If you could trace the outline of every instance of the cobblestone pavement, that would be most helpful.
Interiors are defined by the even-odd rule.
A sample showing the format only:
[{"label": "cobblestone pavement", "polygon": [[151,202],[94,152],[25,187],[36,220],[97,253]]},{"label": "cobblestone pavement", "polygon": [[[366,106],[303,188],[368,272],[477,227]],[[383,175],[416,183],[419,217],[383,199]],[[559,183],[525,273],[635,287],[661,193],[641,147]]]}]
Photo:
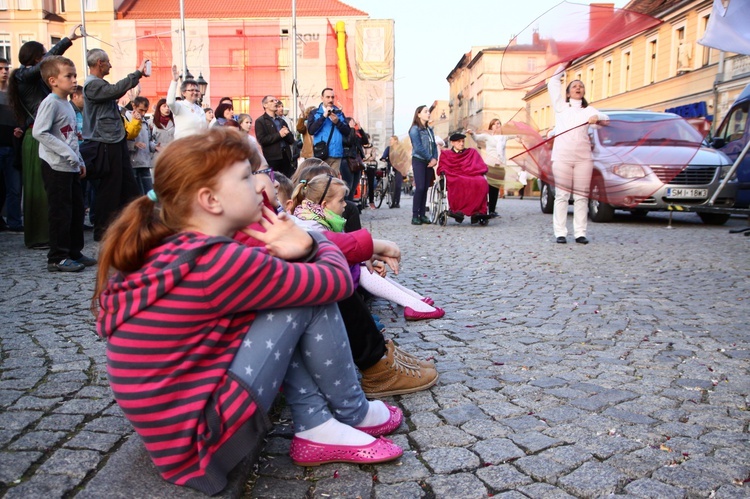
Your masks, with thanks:
[{"label": "cobblestone pavement", "polygon": [[[401,309],[377,300],[372,307],[387,327],[386,334],[411,353],[435,359],[442,378],[430,391],[389,399],[404,410],[407,420],[392,438],[406,450],[399,462],[374,466],[330,465],[307,469],[292,465],[287,455],[291,432],[285,411],[269,440],[256,473],[244,490],[243,497],[481,498],[491,496],[544,498],[551,497],[750,497],[750,413],[748,405],[750,389],[749,238],[728,234],[728,228],[746,226],[746,220],[732,219],[725,227],[704,226],[691,214],[675,215],[672,231],[666,229],[668,214],[657,214],[640,221],[623,213],[612,224],[589,224],[590,245],[554,244],[550,216],[541,214],[536,200],[503,199],[499,206],[502,217],[483,227],[449,222],[449,227],[411,226],[408,196],[399,210],[366,211],[361,218],[374,235],[397,241],[405,254],[400,281],[431,297],[448,312],[442,320],[405,323]],[[145,457],[113,400],[106,381],[104,343],[97,339],[89,304],[95,274],[90,268],[80,274],[49,274],[45,268],[45,252],[25,250],[21,236],[0,234],[0,497],[197,497],[160,481]],[[89,238],[88,254],[97,249]]]}]

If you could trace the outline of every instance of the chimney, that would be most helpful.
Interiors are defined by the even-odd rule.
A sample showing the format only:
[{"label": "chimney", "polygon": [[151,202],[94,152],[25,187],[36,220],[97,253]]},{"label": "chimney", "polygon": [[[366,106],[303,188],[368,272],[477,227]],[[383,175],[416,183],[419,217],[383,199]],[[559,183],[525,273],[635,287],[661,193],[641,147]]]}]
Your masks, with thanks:
[{"label": "chimney", "polygon": [[604,29],[614,16],[614,3],[590,3],[589,28],[589,38],[593,38]]}]

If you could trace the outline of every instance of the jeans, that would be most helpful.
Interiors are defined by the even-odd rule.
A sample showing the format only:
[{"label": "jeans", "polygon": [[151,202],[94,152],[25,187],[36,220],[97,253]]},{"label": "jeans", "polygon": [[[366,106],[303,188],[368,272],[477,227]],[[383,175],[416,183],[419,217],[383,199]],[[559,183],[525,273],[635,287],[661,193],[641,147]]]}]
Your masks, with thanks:
[{"label": "jeans", "polygon": [[426,207],[428,184],[429,180],[428,176],[430,168],[427,166],[428,162],[412,157],[412,167],[414,175],[415,187],[413,197],[413,204],[412,213],[413,217],[425,216]]},{"label": "jeans", "polygon": [[393,197],[392,206],[400,206],[400,200],[402,191],[403,181],[403,175],[399,171],[394,168],[393,170],[394,174],[394,178]]},{"label": "jeans", "polygon": [[14,167],[15,153],[13,147],[0,147],[0,173],[3,177],[5,186],[5,204],[7,223],[10,229],[20,229],[23,225],[22,219],[21,196],[21,172]]},{"label": "jeans", "polygon": [[133,170],[135,175],[136,181],[142,195],[146,195],[153,187],[151,172],[151,168],[134,168]]}]

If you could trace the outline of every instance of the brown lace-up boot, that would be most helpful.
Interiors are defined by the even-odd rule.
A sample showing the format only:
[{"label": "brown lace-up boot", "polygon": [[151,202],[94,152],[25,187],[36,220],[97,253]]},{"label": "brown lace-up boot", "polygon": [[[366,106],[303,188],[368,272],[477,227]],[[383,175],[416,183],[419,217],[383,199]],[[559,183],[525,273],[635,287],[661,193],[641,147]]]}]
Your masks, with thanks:
[{"label": "brown lace-up boot", "polygon": [[395,346],[391,342],[387,346],[386,355],[373,366],[362,372],[361,386],[367,397],[372,398],[378,398],[411,393],[427,389],[434,385],[438,379],[437,370],[433,367],[424,367],[401,360],[394,354]]},{"label": "brown lace-up boot", "polygon": [[386,341],[386,347],[388,351],[393,350],[393,354],[395,358],[403,363],[417,367],[431,368],[435,368],[435,364],[433,360],[420,360],[418,357],[403,350],[390,340]]}]

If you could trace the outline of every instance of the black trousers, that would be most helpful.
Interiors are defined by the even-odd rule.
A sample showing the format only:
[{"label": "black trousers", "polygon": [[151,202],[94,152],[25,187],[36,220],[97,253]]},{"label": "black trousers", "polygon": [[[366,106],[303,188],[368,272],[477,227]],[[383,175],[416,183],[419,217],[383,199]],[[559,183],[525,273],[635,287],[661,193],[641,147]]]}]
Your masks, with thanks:
[{"label": "black trousers", "polygon": [[106,145],[104,149],[110,169],[107,175],[100,179],[96,191],[95,208],[96,218],[94,222],[94,241],[100,241],[108,227],[116,217],[121,209],[140,194],[139,188],[130,162],[126,139],[124,137],[120,142]]},{"label": "black trousers", "polygon": [[499,189],[490,185],[489,188],[489,199],[488,206],[489,212],[495,212],[499,195]]},{"label": "black trousers", "polygon": [[385,339],[377,327],[367,306],[359,293],[355,291],[350,297],[338,302],[338,306],[347,332],[355,365],[362,371],[376,364],[386,352]]},{"label": "black trousers", "polygon": [[278,159],[270,160],[266,158],[268,164],[275,172],[279,172],[291,179],[294,173],[295,169],[292,164],[291,158],[286,149],[282,149],[282,158]]},{"label": "black trousers", "polygon": [[84,245],[83,224],[84,211],[83,196],[79,172],[64,172],[53,170],[46,161],[41,160],[42,177],[48,201],[49,240],[50,248],[47,258],[49,263],[58,263],[64,259],[68,258],[76,260],[82,256],[81,251]]}]

